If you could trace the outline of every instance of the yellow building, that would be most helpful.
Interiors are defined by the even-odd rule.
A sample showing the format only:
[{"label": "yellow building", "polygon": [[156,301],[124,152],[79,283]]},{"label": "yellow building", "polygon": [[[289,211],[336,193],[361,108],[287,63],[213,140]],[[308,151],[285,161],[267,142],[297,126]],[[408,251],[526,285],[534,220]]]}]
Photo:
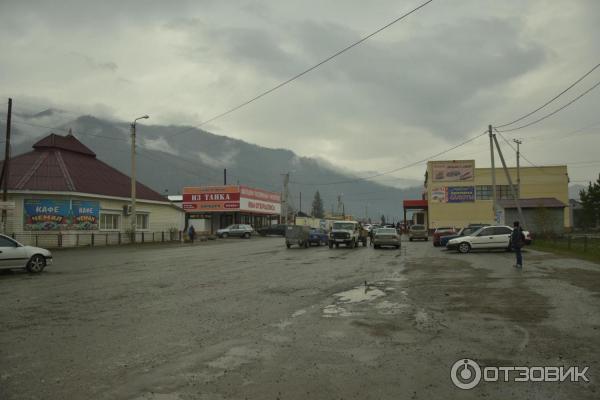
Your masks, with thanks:
[{"label": "yellow building", "polygon": [[[475,160],[455,160],[453,161],[430,161],[427,165],[424,196],[427,201],[427,224],[430,229],[443,226],[461,227],[473,223],[494,223],[511,224],[512,220],[508,220],[509,215],[515,215],[504,209],[513,197],[504,171],[501,165],[496,167],[496,185],[498,204],[496,216],[492,208],[492,181],[491,168],[475,168]],[[531,199],[525,203],[530,207],[525,217],[528,221],[534,219],[534,204],[539,204],[538,209],[552,204],[554,216],[558,215],[564,229],[572,226],[568,209],[568,176],[566,164],[556,166],[520,167],[520,183],[518,184],[516,168],[507,168],[520,199]]]}]

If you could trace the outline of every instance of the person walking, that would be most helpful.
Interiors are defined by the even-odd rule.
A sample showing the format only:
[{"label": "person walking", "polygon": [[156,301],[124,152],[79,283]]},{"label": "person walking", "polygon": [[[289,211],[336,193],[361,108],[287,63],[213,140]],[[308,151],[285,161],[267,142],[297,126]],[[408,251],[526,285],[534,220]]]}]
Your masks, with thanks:
[{"label": "person walking", "polygon": [[188,235],[190,240],[192,244],[194,243],[195,235],[196,234],[195,229],[193,225],[190,225],[189,229],[188,230]]},{"label": "person walking", "polygon": [[521,248],[523,247],[525,239],[523,231],[520,225],[518,220],[513,223],[513,230],[511,236],[511,246],[515,253],[516,257],[516,262],[515,267],[522,270],[523,264]]}]

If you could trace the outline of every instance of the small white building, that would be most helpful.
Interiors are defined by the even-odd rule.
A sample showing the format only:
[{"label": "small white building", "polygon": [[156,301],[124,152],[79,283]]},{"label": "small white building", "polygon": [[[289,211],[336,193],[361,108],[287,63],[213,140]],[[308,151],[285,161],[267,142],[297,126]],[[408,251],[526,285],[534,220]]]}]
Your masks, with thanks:
[{"label": "small white building", "polygon": [[[132,240],[131,222],[131,178],[96,158],[96,154],[70,134],[66,136],[51,134],[33,145],[33,151],[12,158],[9,166],[8,189],[9,206],[5,233],[24,243],[50,247],[61,247],[126,243]],[[171,240],[178,239],[184,223],[183,210],[149,187],[137,182],[136,207],[137,220],[136,241],[141,242]]]}]

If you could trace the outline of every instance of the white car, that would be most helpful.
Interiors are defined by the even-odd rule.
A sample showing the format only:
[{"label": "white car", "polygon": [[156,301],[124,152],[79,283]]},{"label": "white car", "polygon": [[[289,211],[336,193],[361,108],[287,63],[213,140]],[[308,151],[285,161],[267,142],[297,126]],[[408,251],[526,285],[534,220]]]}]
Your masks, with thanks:
[{"label": "white car", "polygon": [[35,273],[42,272],[46,266],[52,264],[52,256],[51,252],[45,249],[31,246],[26,246],[7,236],[0,234],[0,269],[10,269],[23,268],[30,272]]},{"label": "white car", "polygon": [[[503,249],[510,250],[510,237],[514,228],[507,226],[487,226],[481,228],[469,235],[455,238],[448,241],[446,248],[449,250],[457,250],[461,253],[467,253],[472,250],[481,249]],[[523,231],[526,244],[531,242],[529,231]]]}]

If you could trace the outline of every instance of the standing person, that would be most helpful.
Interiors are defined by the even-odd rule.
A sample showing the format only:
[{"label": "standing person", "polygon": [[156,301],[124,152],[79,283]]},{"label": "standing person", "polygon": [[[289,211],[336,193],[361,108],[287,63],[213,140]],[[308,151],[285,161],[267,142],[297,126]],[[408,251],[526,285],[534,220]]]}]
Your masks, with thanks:
[{"label": "standing person", "polygon": [[194,243],[195,235],[195,229],[193,225],[190,225],[190,226],[188,230],[188,235],[192,244]]},{"label": "standing person", "polygon": [[516,263],[515,267],[521,269],[523,265],[522,255],[521,250],[524,244],[524,236],[522,228],[521,228],[518,220],[513,223],[513,231],[511,235],[511,245],[516,255]]}]

